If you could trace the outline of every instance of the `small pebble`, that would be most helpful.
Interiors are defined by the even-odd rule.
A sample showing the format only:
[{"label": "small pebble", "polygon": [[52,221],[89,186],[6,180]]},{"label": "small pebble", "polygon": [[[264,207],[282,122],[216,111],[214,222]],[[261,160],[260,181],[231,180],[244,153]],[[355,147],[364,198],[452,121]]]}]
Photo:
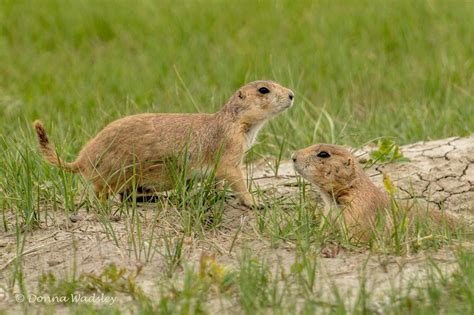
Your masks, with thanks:
[{"label": "small pebble", "polygon": [[75,223],[81,220],[81,217],[79,215],[73,214],[69,216],[69,218],[71,222]]},{"label": "small pebble", "polygon": [[47,262],[48,266],[52,267],[53,266],[59,265],[60,264],[64,262],[60,260],[51,259],[53,260],[48,260]]},{"label": "small pebble", "polygon": [[111,221],[114,222],[119,222],[121,219],[120,215],[112,215],[110,218]]}]

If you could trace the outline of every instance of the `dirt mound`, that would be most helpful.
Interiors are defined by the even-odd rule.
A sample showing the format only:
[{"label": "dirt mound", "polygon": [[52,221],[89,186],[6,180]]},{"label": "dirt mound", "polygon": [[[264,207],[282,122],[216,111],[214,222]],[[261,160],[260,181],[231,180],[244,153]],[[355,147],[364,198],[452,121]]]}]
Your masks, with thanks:
[{"label": "dirt mound", "polygon": [[[233,199],[226,206],[220,226],[217,230],[207,231],[202,235],[192,235],[184,238],[177,222],[180,215],[175,209],[165,207],[158,211],[156,205],[140,205],[138,216],[126,216],[108,221],[96,213],[82,209],[72,217],[67,217],[63,211],[51,212],[48,223],[35,230],[26,233],[21,257],[23,274],[29,291],[34,292],[38,285],[40,275],[51,272],[58,277],[84,273],[98,273],[112,263],[127,270],[142,269],[136,282],[149,296],[158,298],[161,294],[159,288],[169,269],[169,245],[182,240],[181,265],[198,266],[203,254],[215,257],[218,262],[227,268],[238,268],[239,258],[244,251],[250,250],[254,256],[264,258],[270,266],[281,266],[282,272],[291,272],[291,268],[298,259],[295,243],[280,241],[277,246],[257,229],[258,216],[253,212],[238,206]],[[429,142],[422,142],[401,147],[402,154],[411,162],[372,166],[368,171],[375,182],[382,186],[382,172],[388,172],[399,189],[400,199],[412,196],[426,200],[469,219],[474,216],[474,136],[467,138],[453,138]],[[379,255],[363,252],[344,251],[332,258],[316,257],[319,288],[315,290],[323,296],[334,283],[350,296],[354,296],[361,284],[361,271],[365,270],[365,282],[382,297],[395,284],[401,286],[414,277],[422,277],[427,265],[427,254],[421,253],[406,257]],[[253,189],[263,190],[268,196],[290,204],[298,195],[298,180],[289,161],[282,161],[276,173],[273,160],[262,161],[252,165],[249,174],[253,179]],[[15,233],[8,232],[0,237],[0,288],[8,288],[14,271],[18,245]],[[447,247],[430,255],[446,273],[456,266],[451,247]],[[21,305],[12,298],[4,298],[0,303],[4,307],[21,311]],[[209,309],[217,309],[221,304],[208,301]],[[126,303],[131,298],[123,297],[118,303]],[[183,274],[183,268],[176,268],[176,274]],[[13,294],[20,292],[18,285],[13,288]],[[368,149],[362,152],[361,161],[365,158]],[[136,223],[137,218],[141,222],[139,232]]]}]

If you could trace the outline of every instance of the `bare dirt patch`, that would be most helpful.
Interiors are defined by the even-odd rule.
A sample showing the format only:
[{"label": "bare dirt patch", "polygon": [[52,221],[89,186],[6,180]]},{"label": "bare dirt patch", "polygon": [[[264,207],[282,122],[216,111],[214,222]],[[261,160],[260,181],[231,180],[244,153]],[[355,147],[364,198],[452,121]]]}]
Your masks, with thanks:
[{"label": "bare dirt patch", "polygon": [[[182,273],[184,265],[197,266],[203,254],[215,257],[220,264],[230,269],[238,267],[239,258],[245,250],[257,257],[264,258],[273,269],[289,274],[298,256],[294,243],[281,241],[276,244],[258,230],[256,213],[237,205],[235,200],[231,199],[226,206],[221,225],[216,229],[182,238],[183,233],[179,224],[179,214],[175,209],[166,207],[158,209],[155,204],[143,204],[139,206],[140,231],[136,231],[135,217],[118,217],[113,220],[104,221],[100,215],[82,208],[73,216],[66,216],[63,211],[51,212],[48,219],[40,228],[27,232],[22,255],[23,273],[29,290],[33,291],[37,288],[40,275],[50,272],[66,277],[74,272],[96,274],[112,263],[128,270],[142,269],[136,281],[149,296],[158,298],[160,294],[160,284],[166,282],[168,266],[166,260],[167,245],[183,240],[183,251],[180,265],[177,270]],[[402,153],[411,160],[407,163],[399,164],[376,165],[368,171],[376,183],[382,185],[382,171],[388,172],[399,189],[400,198],[418,197],[432,203],[471,221],[474,215],[474,136],[467,138],[453,138],[429,142],[422,142],[402,147]],[[431,261],[435,260],[444,272],[450,272],[456,267],[454,250],[455,245],[436,252],[422,252],[411,256],[401,257],[345,250],[328,259],[323,255],[311,257],[317,261],[317,287],[314,291],[323,298],[334,283],[348,297],[354,297],[364,277],[370,290],[375,290],[382,301],[388,290],[402,286],[410,280],[423,277]],[[282,161],[276,177],[270,160],[255,163],[250,173],[256,186],[267,194],[282,200],[290,200],[298,195],[297,179],[289,161]],[[0,237],[0,287],[7,288],[14,270],[17,253],[17,236],[12,229]],[[12,298],[0,301],[1,307],[20,310],[21,306]],[[207,303],[211,310],[217,310],[224,306],[211,300]],[[223,310],[231,313],[233,304],[230,300]],[[125,297],[118,303],[125,303],[131,298]],[[140,236],[146,240],[140,241],[136,239]],[[20,291],[16,286],[14,293]],[[147,239],[151,234],[155,237]]]}]

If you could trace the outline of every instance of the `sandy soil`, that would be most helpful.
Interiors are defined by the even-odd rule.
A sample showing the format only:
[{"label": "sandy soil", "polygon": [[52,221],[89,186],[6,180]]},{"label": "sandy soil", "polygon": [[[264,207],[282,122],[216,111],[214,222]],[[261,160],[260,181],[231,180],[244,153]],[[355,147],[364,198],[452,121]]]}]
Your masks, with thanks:
[{"label": "sandy soil", "polygon": [[[178,228],[179,213],[173,208],[166,208],[158,212],[154,204],[141,204],[139,214],[143,236],[155,234],[155,239],[142,243],[154,248],[152,260],[147,261],[144,251],[137,253],[133,237],[138,235],[130,217],[112,217],[109,228],[97,213],[81,208],[74,216],[66,216],[63,211],[49,211],[48,221],[43,223],[40,228],[27,232],[22,258],[25,283],[34,291],[38,284],[38,276],[51,271],[59,277],[70,275],[76,267],[76,273],[98,273],[111,263],[129,270],[142,269],[136,281],[149,296],[159,296],[159,284],[166,269],[163,254],[165,250],[165,238],[178,238],[182,233]],[[381,185],[381,171],[389,172],[400,191],[400,198],[407,198],[410,194],[441,206],[471,222],[474,214],[474,137],[466,138],[455,138],[411,145],[402,147],[403,154],[410,159],[410,163],[376,166],[369,170],[375,182]],[[395,287],[401,287],[417,278],[422,281],[431,259],[438,264],[443,272],[450,273],[456,266],[453,245],[437,252],[423,253],[402,257],[372,254],[365,252],[343,250],[338,253],[313,257],[318,263],[318,290],[323,298],[333,283],[346,295],[349,303],[359,289],[362,273],[367,275],[367,285],[383,302],[388,291]],[[257,231],[255,214],[237,205],[234,199],[230,198],[223,215],[223,220],[217,230],[205,231],[204,236],[194,235],[184,239],[182,265],[198,265],[203,254],[215,257],[220,264],[231,269],[237,267],[239,258],[243,251],[250,250],[253,255],[265,259],[271,266],[279,266],[288,273],[298,254],[293,243],[280,241],[277,245]],[[271,166],[273,162],[269,160],[255,163],[250,173],[256,185],[270,195],[289,200],[296,197],[298,189],[295,175],[290,163],[284,160],[279,169],[279,175],[275,177]],[[16,254],[16,235],[11,230],[0,235],[0,288],[7,288],[14,267]],[[0,296],[0,307],[12,310],[21,310],[21,306],[11,297]],[[210,299],[209,306],[211,310],[223,307]],[[227,310],[231,312],[232,302]]]}]

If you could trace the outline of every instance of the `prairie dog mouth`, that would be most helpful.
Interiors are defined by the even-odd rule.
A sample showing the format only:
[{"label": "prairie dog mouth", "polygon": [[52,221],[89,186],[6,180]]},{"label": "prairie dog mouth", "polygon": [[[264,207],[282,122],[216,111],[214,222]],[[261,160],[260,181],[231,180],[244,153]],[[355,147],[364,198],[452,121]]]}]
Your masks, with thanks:
[{"label": "prairie dog mouth", "polygon": [[290,102],[285,104],[284,104],[281,106],[282,110],[282,111],[287,109],[293,106],[293,101]]},{"label": "prairie dog mouth", "polygon": [[294,171],[298,174],[302,176],[303,178],[304,176],[302,170],[299,166],[297,162],[295,161],[292,162],[292,163]]}]

